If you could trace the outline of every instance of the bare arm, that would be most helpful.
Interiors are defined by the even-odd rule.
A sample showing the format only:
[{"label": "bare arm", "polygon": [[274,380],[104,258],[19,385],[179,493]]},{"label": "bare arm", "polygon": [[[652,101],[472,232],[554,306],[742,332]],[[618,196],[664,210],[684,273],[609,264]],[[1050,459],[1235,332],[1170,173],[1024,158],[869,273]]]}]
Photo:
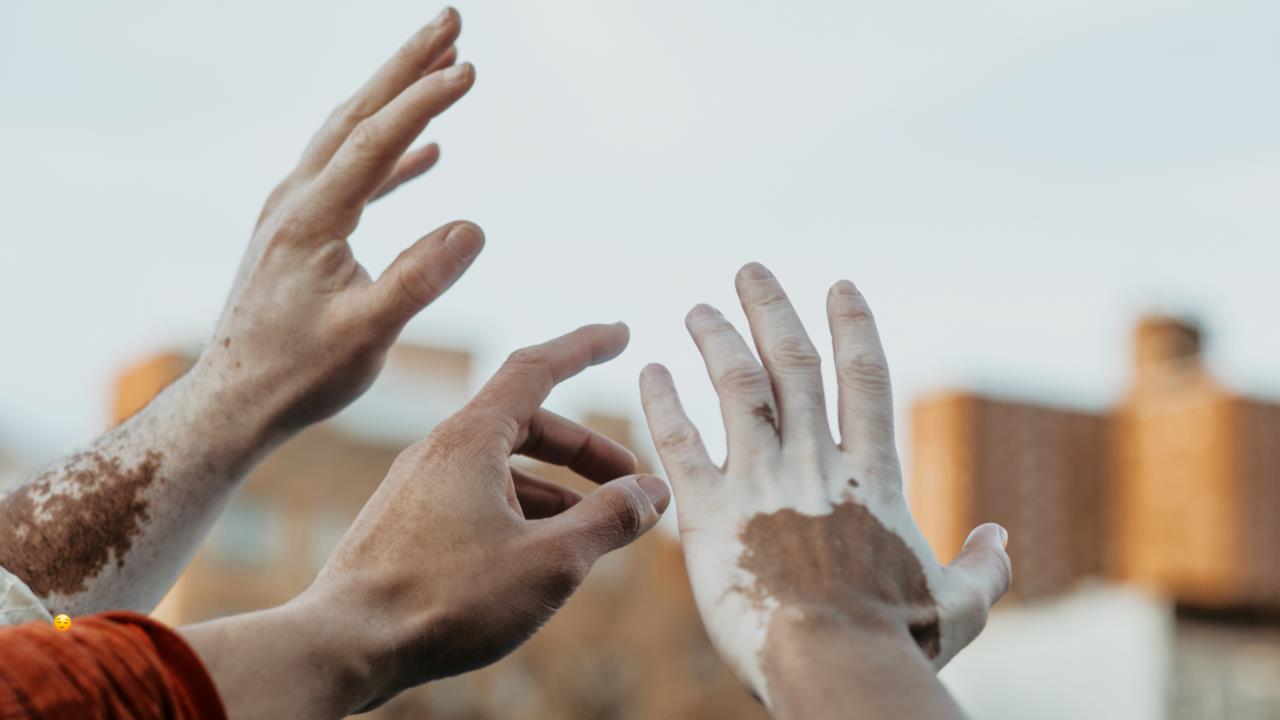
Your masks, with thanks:
[{"label": "bare arm", "polygon": [[717,650],[746,685],[780,717],[837,717],[856,710],[866,718],[963,717],[933,673],[982,631],[990,607],[1006,590],[1011,576],[1002,528],[981,525],[951,565],[940,565],[908,513],[895,446],[887,365],[868,305],[850,282],[837,283],[827,297],[839,389],[840,444],[830,436],[818,354],[778,281],[762,265],[749,264],[737,275],[737,288],[760,360],[719,310],[700,304],[686,319],[719,396],[728,439],[728,460],[722,468],[713,464],[680,404],[670,374],[658,364],[646,367],[640,382],[648,423],[676,494],[680,535],[697,605]]},{"label": "bare arm", "polygon": [[357,225],[366,203],[428,169],[439,154],[435,145],[409,150],[428,122],[465,94],[475,79],[470,64],[454,65],[460,18],[448,9],[415,36],[327,120],[294,169],[267,199],[214,336],[193,369],[124,425],[0,499],[0,563],[23,579],[49,608],[76,614],[111,608],[150,610],[166,591],[247,471],[269,450],[302,427],[332,414],[359,396],[376,377],[386,353],[406,322],[447,288],[464,272],[484,244],[479,229],[468,223],[449,223],[409,246],[377,280],[358,263],[347,239]]},{"label": "bare arm", "polygon": [[[654,476],[635,476],[635,457],[615,442],[539,407],[554,385],[619,353],[628,341],[625,327],[597,324],[514,354],[474,400],[425,439],[402,453],[308,590],[292,602],[275,609],[198,624],[180,630],[209,669],[232,718],[337,717],[379,705],[408,687],[482,667],[508,654],[533,634],[573,593],[597,559],[651,529],[670,500],[666,485]],[[513,453],[563,465],[603,485],[586,496],[520,471],[508,464]]]},{"label": "bare arm", "polygon": [[827,623],[816,610],[774,620],[778,625],[776,647],[769,659],[770,687],[770,710],[778,718],[926,718],[930,720],[963,720],[966,716],[939,681],[936,672],[908,632],[895,631],[891,628],[853,627],[832,617]]}]

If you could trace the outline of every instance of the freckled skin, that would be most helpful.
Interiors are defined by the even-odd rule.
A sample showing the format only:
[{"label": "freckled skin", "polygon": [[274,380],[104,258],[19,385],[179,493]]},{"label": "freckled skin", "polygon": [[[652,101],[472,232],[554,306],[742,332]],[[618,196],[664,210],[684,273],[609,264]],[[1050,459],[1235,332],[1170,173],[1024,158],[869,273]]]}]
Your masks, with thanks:
[{"label": "freckled skin", "polygon": [[162,481],[157,473],[164,456],[152,450],[138,463],[129,467],[101,452],[80,453],[68,461],[60,490],[54,491],[54,475],[46,474],[7,495],[0,503],[0,525],[10,530],[0,535],[0,564],[23,579],[36,595],[70,595],[85,591],[89,580],[99,574],[111,561],[121,568],[135,537],[149,518],[146,494],[153,484]]},{"label": "freckled skin", "polygon": [[[429,169],[438,157],[437,145],[409,149],[430,120],[462,97],[476,79],[471,65],[456,63],[457,14],[450,12],[418,35],[325,123],[297,164],[266,199],[213,335],[192,367],[133,417],[96,439],[88,451],[53,465],[45,474],[0,501],[0,561],[31,586],[45,606],[80,614],[115,608],[149,612],[166,592],[249,470],[264,456],[303,427],[336,413],[370,387],[403,326],[462,275],[483,248],[483,232],[471,223],[454,222],[414,239],[380,276],[374,279],[361,265],[347,241],[369,203]],[[378,130],[348,140],[357,125]]]}]

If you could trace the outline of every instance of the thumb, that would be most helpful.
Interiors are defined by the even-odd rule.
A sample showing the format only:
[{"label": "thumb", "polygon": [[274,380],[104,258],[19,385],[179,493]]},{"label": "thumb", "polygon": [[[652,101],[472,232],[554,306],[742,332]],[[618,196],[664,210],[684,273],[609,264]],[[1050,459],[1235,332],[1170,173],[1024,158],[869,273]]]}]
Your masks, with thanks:
[{"label": "thumb", "polygon": [[581,501],[548,521],[556,525],[556,531],[565,534],[585,557],[581,558],[588,566],[604,554],[627,545],[653,527],[670,502],[670,492],[665,482],[653,475],[635,475],[618,478],[606,483],[584,497]]},{"label": "thumb", "polygon": [[971,532],[959,553],[949,566],[950,572],[965,579],[982,592],[988,609],[1008,591],[1012,580],[1012,564],[1005,549],[1009,533],[1001,526],[993,522],[978,526]]},{"label": "thumb", "polygon": [[402,252],[372,285],[372,290],[376,296],[374,306],[377,312],[390,321],[403,324],[449,289],[477,257],[484,244],[484,235],[479,227],[469,222],[459,221],[442,227],[423,237]]}]

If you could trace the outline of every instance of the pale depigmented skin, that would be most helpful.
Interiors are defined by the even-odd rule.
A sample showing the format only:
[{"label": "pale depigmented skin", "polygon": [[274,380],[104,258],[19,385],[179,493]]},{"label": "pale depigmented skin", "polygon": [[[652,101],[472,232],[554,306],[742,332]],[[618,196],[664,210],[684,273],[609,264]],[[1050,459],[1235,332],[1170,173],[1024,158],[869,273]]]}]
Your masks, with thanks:
[{"label": "pale depigmented skin", "polygon": [[[990,606],[1006,591],[1011,575],[1000,528],[989,524],[974,532],[961,555],[948,566],[940,565],[909,514],[893,437],[892,402],[885,359],[869,308],[852,283],[838,283],[827,297],[839,388],[840,444],[830,436],[818,354],[776,278],[757,263],[741,270],[736,284],[761,360],[757,360],[742,337],[716,309],[701,304],[688,314],[687,325],[704,358],[721,403],[728,441],[728,459],[720,468],[710,460],[695,428],[682,411],[670,374],[658,364],[646,367],[640,381],[648,424],[675,491],[681,540],[697,604],[714,644],[747,688],[781,716],[802,717],[841,711],[838,701],[858,702],[866,717],[959,717],[959,711],[932,675],[982,631]],[[860,648],[877,648],[879,666],[858,654]],[[804,650],[821,639],[822,652]],[[890,657],[900,664],[888,673]]]},{"label": "pale depigmented skin", "polygon": [[405,323],[447,289],[467,269],[483,247],[483,234],[472,223],[453,222],[414,242],[375,280],[361,266],[347,240],[369,202],[429,169],[439,155],[435,144],[409,149],[428,122],[463,96],[475,80],[470,64],[454,65],[461,18],[451,9],[421,30],[323,125],[295,167],[267,198],[212,338],[192,368],[130,420],[0,499],[0,563],[22,578],[49,609],[77,614],[107,609],[151,610],[170,586],[250,468],[270,450],[303,427],[335,413],[360,395],[373,381]]}]

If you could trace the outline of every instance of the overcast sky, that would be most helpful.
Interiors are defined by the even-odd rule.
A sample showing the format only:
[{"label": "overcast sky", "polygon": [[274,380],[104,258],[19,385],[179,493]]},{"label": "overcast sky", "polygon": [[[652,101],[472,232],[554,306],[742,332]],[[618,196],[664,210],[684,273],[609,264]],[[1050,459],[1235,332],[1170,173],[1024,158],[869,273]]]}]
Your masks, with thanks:
[{"label": "overcast sky", "polygon": [[[780,276],[825,351],[824,293],[843,276],[861,285],[879,316],[902,412],[922,391],[973,384],[1088,407],[1106,404],[1127,383],[1127,330],[1140,311],[1155,308],[1197,312],[1209,323],[1213,364],[1234,386],[1280,392],[1280,334],[1276,331],[1280,99],[1280,5],[1264,0],[1037,0],[782,2],[655,0],[462,1],[462,54],[478,66],[476,89],[425,134],[443,145],[443,161],[429,176],[376,206],[352,240],[358,256],[376,274],[405,244],[451,218],[471,218],[487,230],[488,248],[463,281],[408,328],[409,339],[476,348],[483,377],[511,350],[589,322],[627,320],[635,340],[625,356],[562,387],[550,404],[571,414],[592,405],[639,414],[636,375],[646,361],[667,362],[714,451],[722,446],[714,397],[681,320],[691,305],[706,300],[739,317],[731,277],[742,262],[761,259]],[[0,11],[0,320],[0,444],[34,463],[84,441],[102,428],[111,375],[130,359],[177,343],[199,343],[210,331],[261,203],[327,113],[439,7],[422,1],[186,4],[156,2],[64,3],[9,0]]]}]

